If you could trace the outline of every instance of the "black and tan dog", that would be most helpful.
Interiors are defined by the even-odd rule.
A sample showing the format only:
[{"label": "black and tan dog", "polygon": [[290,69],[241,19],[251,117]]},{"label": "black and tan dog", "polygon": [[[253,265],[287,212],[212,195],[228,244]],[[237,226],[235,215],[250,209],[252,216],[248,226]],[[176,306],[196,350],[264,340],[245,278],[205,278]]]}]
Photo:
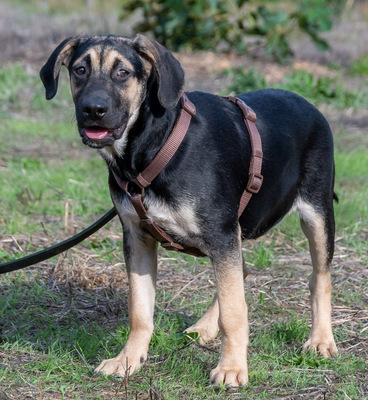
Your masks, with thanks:
[{"label": "black and tan dog", "polygon": [[[263,144],[263,185],[258,194],[254,195],[242,215],[238,218],[239,200],[247,183],[251,151],[250,140],[240,109],[228,100],[208,93],[194,92],[187,95],[197,108],[197,114],[192,119],[187,134],[173,158],[145,191],[143,199],[149,217],[180,244],[198,249],[209,257],[214,267],[218,291],[210,308],[199,321],[187,331],[199,333],[201,344],[210,341],[220,330],[222,337],[222,352],[218,366],[211,373],[211,379],[216,385],[241,386],[248,381],[247,360],[248,331],[247,308],[244,296],[241,240],[260,237],[293,209],[298,210],[303,231],[309,240],[313,271],[310,283],[312,315],[312,330],[303,349],[316,349],[326,358],[337,352],[331,325],[331,299],[330,266],[334,249],[334,216],[333,212],[334,186],[333,140],[328,123],[316,108],[296,94],[278,90],[261,90],[239,95],[257,114],[257,125]],[[64,64],[69,70],[79,132],[84,144],[97,149],[108,165],[111,197],[122,222],[124,234],[124,251],[129,278],[129,305],[130,335],[121,353],[114,358],[103,361],[96,371],[120,376],[137,372],[146,360],[149,343],[152,336],[157,263],[157,241],[143,229],[126,193],[118,185],[116,176],[130,182],[148,165],[166,141],[180,113],[180,100],[184,84],[184,75],[181,65],[165,47],[141,35],[131,38],[110,35],[106,36],[79,36],[65,40],[55,50],[40,72],[48,100],[56,95],[60,68]]]}]

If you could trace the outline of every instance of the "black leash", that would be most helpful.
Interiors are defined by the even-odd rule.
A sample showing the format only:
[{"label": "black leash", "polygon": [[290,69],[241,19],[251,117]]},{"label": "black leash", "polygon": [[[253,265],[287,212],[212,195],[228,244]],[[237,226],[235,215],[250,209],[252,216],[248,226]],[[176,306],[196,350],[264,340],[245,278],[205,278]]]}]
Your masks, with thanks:
[{"label": "black leash", "polygon": [[71,248],[90,236],[105,225],[117,215],[115,208],[113,208],[93,224],[73,237],[45,249],[19,259],[0,264],[0,274],[2,274],[24,268],[46,260],[63,252]]}]

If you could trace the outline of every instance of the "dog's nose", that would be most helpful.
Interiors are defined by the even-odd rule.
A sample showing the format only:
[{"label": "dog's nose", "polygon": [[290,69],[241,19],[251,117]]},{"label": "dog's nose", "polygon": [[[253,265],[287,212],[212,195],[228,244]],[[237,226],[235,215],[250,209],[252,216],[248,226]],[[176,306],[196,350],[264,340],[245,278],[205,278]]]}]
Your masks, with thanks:
[{"label": "dog's nose", "polygon": [[85,100],[84,100],[81,106],[82,106],[82,111],[85,117],[86,117],[93,120],[98,120],[103,118],[106,114],[108,110],[108,105],[106,101],[101,99],[87,99]]}]

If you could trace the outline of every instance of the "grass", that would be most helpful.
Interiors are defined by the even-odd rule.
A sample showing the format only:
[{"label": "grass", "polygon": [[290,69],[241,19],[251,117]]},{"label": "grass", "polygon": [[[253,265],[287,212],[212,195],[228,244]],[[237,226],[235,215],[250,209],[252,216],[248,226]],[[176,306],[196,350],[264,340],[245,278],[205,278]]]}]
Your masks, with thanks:
[{"label": "grass", "polygon": [[[257,241],[244,244],[244,254],[252,273],[245,283],[250,322],[249,370],[251,379],[247,387],[234,391],[212,388],[208,382],[209,371],[217,365],[220,347],[219,338],[205,348],[181,334],[208,308],[215,290],[213,272],[207,260],[160,250],[158,287],[154,334],[151,342],[148,361],[140,372],[128,380],[93,375],[93,369],[102,359],[115,356],[129,334],[127,310],[127,278],[122,259],[121,227],[115,221],[69,252],[39,265],[0,277],[0,398],[5,399],[230,399],[368,399],[367,363],[368,353],[368,297],[367,199],[368,143],[364,140],[365,127],[355,133],[339,126],[336,135],[336,189],[341,201],[335,206],[337,227],[336,253],[333,270],[333,328],[341,355],[327,361],[312,353],[301,353],[301,347],[309,333],[309,312],[307,279],[311,271],[307,242],[300,229],[297,217],[289,214],[269,235]],[[43,98],[43,88],[34,72],[25,70],[17,63],[0,69],[0,133],[3,149],[0,158],[0,263],[65,238],[63,225],[66,199],[70,199],[74,209],[76,229],[81,229],[111,206],[106,181],[106,167],[94,153],[81,144],[73,122],[70,96],[66,82],[62,80],[56,102],[47,103]],[[357,93],[342,87],[339,81],[326,80],[323,84],[303,73],[297,76],[291,70],[289,88],[307,93],[319,104],[327,104],[340,114],[345,107],[362,107],[366,99],[352,100]],[[266,83],[261,76],[247,76],[254,89]]]},{"label": "grass", "polygon": [[43,86],[40,82],[38,75],[33,69],[25,67],[19,63],[14,63],[0,68],[0,116],[4,118],[11,116],[19,118],[19,110],[22,110],[21,115],[28,118],[27,123],[35,119],[44,121],[49,120],[53,123],[63,121],[71,121],[73,114],[71,95],[70,90],[66,84],[66,75],[64,70],[61,79],[61,83],[59,86],[58,94],[52,102],[45,102],[45,92]]},{"label": "grass", "polygon": [[[180,311],[157,311],[154,335],[151,344],[149,362],[138,375],[130,380],[126,388],[123,380],[92,375],[91,367],[103,358],[114,356],[127,336],[126,317],[121,318],[114,312],[127,306],[121,297],[106,298],[106,294],[81,291],[77,288],[73,289],[73,305],[68,303],[64,292],[57,293],[45,284],[44,278],[34,271],[32,282],[24,272],[19,272],[4,280],[0,309],[15,323],[2,325],[0,388],[7,393],[16,394],[15,386],[23,393],[27,391],[37,398],[42,393],[47,398],[104,399],[108,395],[113,399],[142,397],[150,394],[152,398],[174,399],[178,398],[203,399],[232,398],[231,394],[221,389],[215,390],[208,386],[208,370],[215,366],[218,356],[218,341],[210,348],[199,348],[186,340],[181,333],[191,319],[183,311],[182,300],[172,302],[172,308]],[[257,322],[252,328],[251,343],[249,350],[250,382],[248,387],[237,392],[238,398],[268,399],[280,394],[301,393],[317,394],[329,390],[325,383],[326,379],[334,383],[336,398],[344,398],[337,386],[342,385],[344,391],[351,397],[359,393],[360,379],[364,377],[366,365],[364,360],[351,354],[345,354],[331,360],[326,360],[309,353],[301,353],[300,345],[306,338],[309,330],[307,321],[295,315],[286,316],[287,310],[278,310],[276,319],[266,325]],[[104,325],[99,324],[99,310],[92,306],[88,316],[81,309],[81,303],[86,307],[95,303],[102,308],[108,303],[118,304],[115,310],[110,310]],[[275,314],[275,306],[265,308],[248,298],[250,309],[267,315]],[[167,299],[160,298],[159,304],[164,304]],[[155,398],[151,391],[155,391],[159,394]],[[272,380],[272,386],[267,385]]]},{"label": "grass", "polygon": [[[3,152],[0,158],[1,177],[0,198],[0,206],[3,212],[0,218],[0,232],[11,234],[25,230],[37,232],[43,229],[38,220],[44,216],[63,215],[66,200],[70,201],[76,215],[97,214],[104,212],[111,203],[106,183],[107,179],[106,168],[104,162],[86,149],[80,141],[71,117],[71,95],[64,75],[55,102],[46,102],[44,98],[44,90],[37,75],[24,70],[18,63],[0,69],[0,97],[2,106],[0,110],[1,123],[0,132],[3,142]],[[84,149],[87,156],[79,157]],[[18,110],[22,110],[22,115],[18,116]]]},{"label": "grass", "polygon": [[352,74],[357,75],[368,75],[368,54],[365,54],[361,56],[352,63],[351,70]]}]

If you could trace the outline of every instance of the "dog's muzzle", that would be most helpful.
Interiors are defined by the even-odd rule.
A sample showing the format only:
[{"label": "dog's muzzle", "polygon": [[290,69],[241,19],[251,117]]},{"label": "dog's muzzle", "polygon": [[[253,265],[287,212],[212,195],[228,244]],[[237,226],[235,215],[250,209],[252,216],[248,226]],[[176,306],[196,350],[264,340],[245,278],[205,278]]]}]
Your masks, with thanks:
[{"label": "dog's muzzle", "polygon": [[109,129],[101,127],[94,127],[96,126],[91,127],[79,128],[79,130],[83,140],[83,143],[92,147],[97,148],[101,148],[107,146],[111,146],[117,140],[121,138],[126,127],[126,123],[118,128],[114,129]]},{"label": "dog's muzzle", "polygon": [[95,148],[100,148],[106,146],[110,146],[117,140],[121,138],[126,127],[126,122],[122,123],[122,121],[116,122],[116,116],[111,116],[111,105],[109,100],[106,96],[104,91],[97,91],[84,96],[76,105],[79,130],[81,136],[84,144],[88,145]]}]

